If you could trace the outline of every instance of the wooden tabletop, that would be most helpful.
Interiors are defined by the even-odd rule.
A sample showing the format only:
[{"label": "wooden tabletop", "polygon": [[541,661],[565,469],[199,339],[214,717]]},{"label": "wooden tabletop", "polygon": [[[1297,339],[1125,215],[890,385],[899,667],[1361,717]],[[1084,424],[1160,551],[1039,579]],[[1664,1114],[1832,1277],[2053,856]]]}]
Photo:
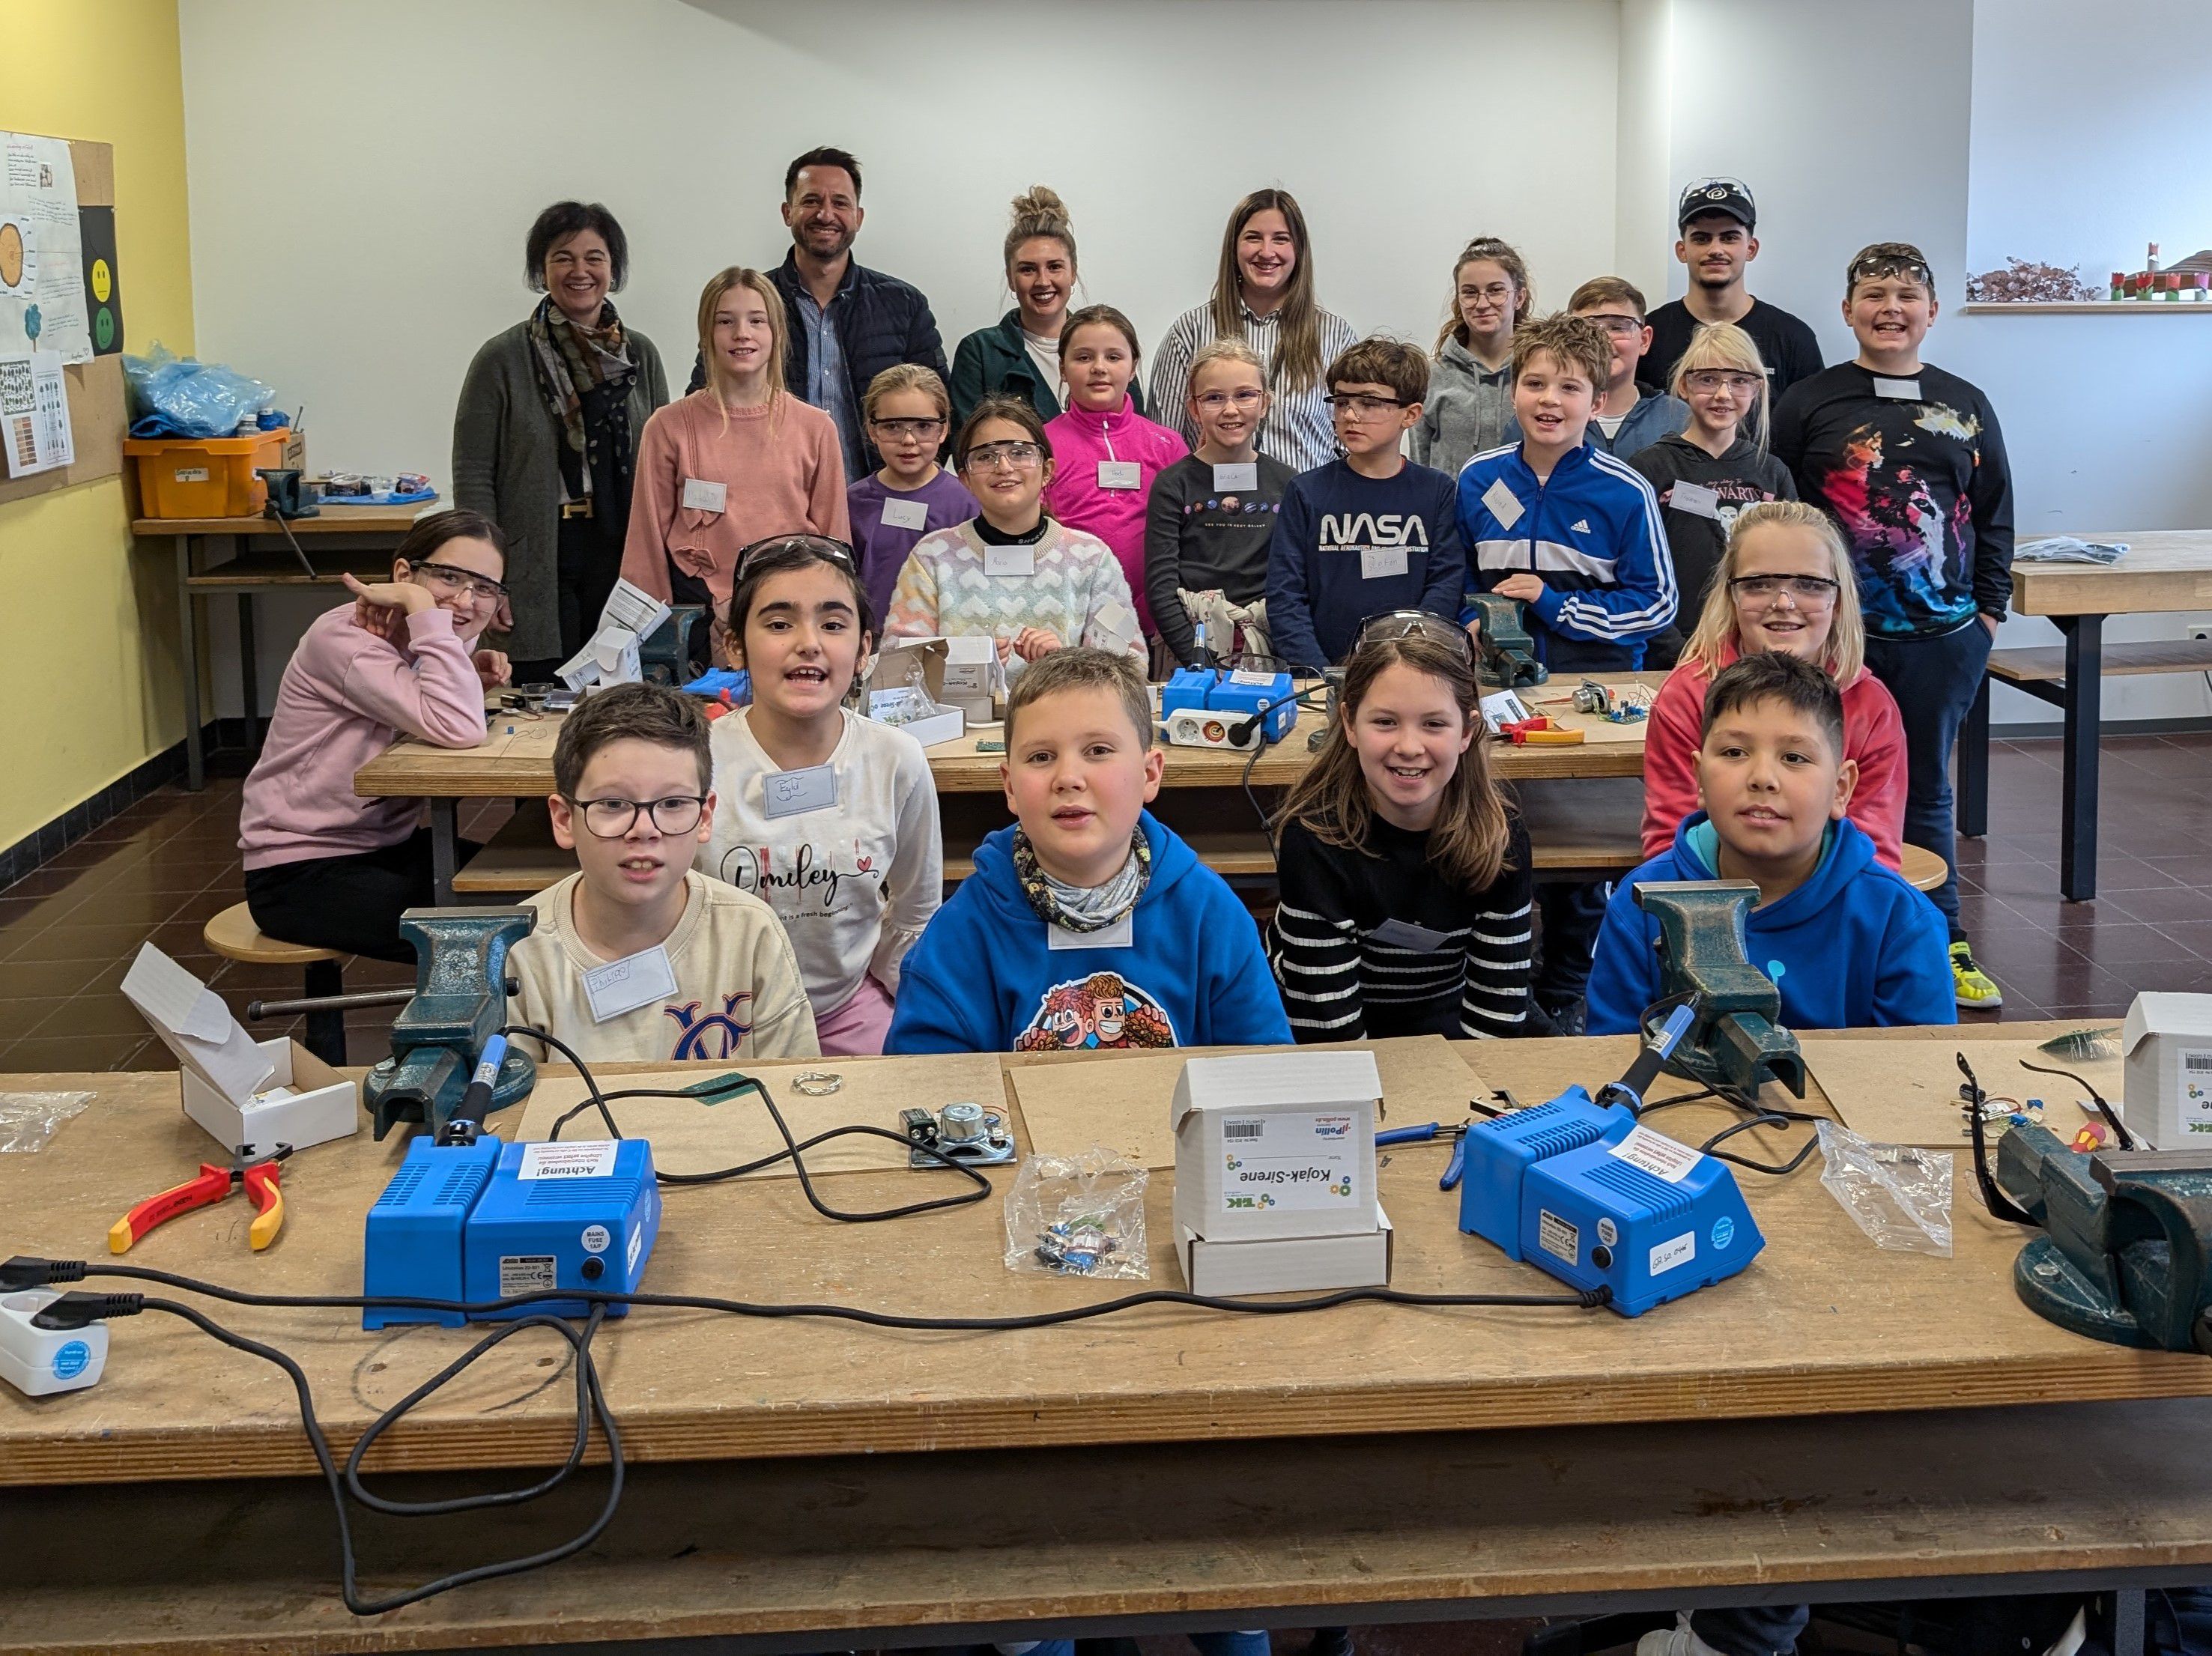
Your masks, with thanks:
[{"label": "wooden tabletop", "polygon": [[[1054,1330],[930,1335],[814,1321],[640,1310],[601,1336],[601,1370],[629,1453],[641,1461],[1431,1431],[1954,1407],[2212,1392],[2212,1367],[2193,1356],[2128,1350],[2069,1335],[2022,1307],[2010,1282],[2021,1233],[1979,1212],[1961,1156],[1951,1259],[1875,1250],[1820,1184],[1818,1156],[1787,1180],[1743,1176],[1767,1249],[1745,1274],[1637,1319],[1569,1308],[1413,1309],[1368,1305],[1262,1321],[1170,1307]],[[1011,1314],[1098,1301],[1135,1285],[1010,1274],[1000,1200],[891,1224],[836,1225],[813,1214],[787,1176],[672,1192],[647,1286],[778,1303],[828,1301],[926,1315]],[[162,1315],[115,1324],[107,1376],[93,1390],[34,1401],[0,1392],[0,1485],[301,1474],[312,1467],[283,1377]],[[0,1158],[1,1252],[90,1258],[125,1207],[190,1174],[212,1143],[180,1115],[174,1074],[10,1078],[11,1087],[84,1086],[100,1096],[37,1154]],[[129,1261],[278,1293],[357,1293],[363,1215],[404,1152],[362,1133],[289,1162],[285,1233],[264,1255],[247,1251],[244,1200],[175,1221],[133,1249]],[[566,1349],[532,1336],[510,1342],[385,1440],[371,1466],[420,1470],[557,1463],[572,1432]],[[341,1453],[370,1418],[461,1351],[475,1333],[423,1328],[365,1334],[346,1313],[220,1311],[220,1319],[290,1350],[313,1377],[325,1425]],[[1464,1119],[1468,1096],[1500,1084],[1530,1101],[1620,1072],[1630,1042],[1380,1043],[1390,1123]],[[1426,1292],[1556,1293],[1553,1279],[1456,1230],[1456,1198],[1436,1189],[1446,1151],[1431,1144],[1386,1151],[1380,1193],[1397,1232],[1395,1286]],[[1170,1097],[1155,1061],[1084,1057],[1048,1068],[1008,1058],[1006,1104],[1025,1149],[1033,1141],[1023,1098],[1057,1105],[1054,1132],[1092,1116],[1103,1137],[1166,1119]],[[1950,1030],[1862,1060],[1863,1041],[1826,1041],[1817,1067],[1845,1119],[1899,1098],[1899,1052],[1924,1055],[1929,1137],[1955,1143]],[[760,1125],[732,1111],[652,1130],[669,1171],[699,1166],[727,1124],[733,1142]],[[822,1176],[839,1206],[911,1201],[934,1181],[925,1174],[855,1170]],[[1171,1175],[1153,1176],[1147,1207],[1152,1287],[1180,1286],[1170,1238]],[[969,1097],[975,1059],[838,1060],[839,1071],[916,1064]],[[1665,1130],[1695,1142],[1734,1118],[1706,1104],[1668,1111]],[[1736,1146],[1779,1154],[1802,1141],[1759,1133]],[[901,1083],[914,1103],[942,1103],[929,1084]]]},{"label": "wooden tabletop", "polygon": [[[356,772],[354,786],[360,796],[477,798],[542,796],[552,790],[552,753],[562,716],[525,719],[494,714],[486,742],[473,749],[446,749],[405,737]],[[1559,746],[1519,746],[1495,742],[1489,751],[1494,773],[1510,779],[1642,776],[1645,720],[1620,724],[1574,713],[1565,702],[1577,680],[1563,678],[1522,694],[1532,709],[1585,732],[1583,743]],[[980,741],[1003,742],[1003,726],[992,725],[925,749],[939,793],[1000,793],[1002,754],[976,752]],[[1164,788],[1239,789],[1249,755],[1235,750],[1164,746]],[[1251,769],[1255,788],[1279,788],[1295,783],[1312,764],[1307,739],[1326,718],[1322,709],[1305,709],[1290,737],[1267,747]],[[1663,674],[1595,676],[1608,683],[1639,682],[1656,691]]]},{"label": "wooden tabletop", "polygon": [[[404,534],[422,514],[443,509],[450,503],[435,499],[399,506],[322,506],[317,516],[289,520],[291,531],[300,537],[341,534]],[[238,518],[139,518],[131,522],[132,535],[147,537],[219,535],[249,537],[281,537],[283,530],[273,520],[259,515]]]},{"label": "wooden tabletop", "polygon": [[2022,614],[2050,616],[2187,611],[2212,606],[2212,530],[2168,531],[2081,532],[2075,538],[2092,542],[2125,543],[2131,549],[2111,566],[2032,562],[2016,559],[2012,567],[2013,608]]}]

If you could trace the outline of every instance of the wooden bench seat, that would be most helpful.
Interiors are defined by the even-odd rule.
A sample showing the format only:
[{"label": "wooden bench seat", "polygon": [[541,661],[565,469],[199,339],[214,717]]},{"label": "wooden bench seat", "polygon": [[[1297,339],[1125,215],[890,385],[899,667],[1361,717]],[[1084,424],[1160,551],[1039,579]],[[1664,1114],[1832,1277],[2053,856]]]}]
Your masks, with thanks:
[{"label": "wooden bench seat", "polygon": [[456,871],[452,885],[456,895],[535,895],[576,871],[575,855],[553,843],[549,818],[542,807],[519,809],[470,861]]},{"label": "wooden bench seat", "polygon": [[[2212,640],[2183,640],[2106,646],[2102,652],[2100,671],[2106,676],[2143,676],[2184,672],[2212,671]],[[1987,670],[1993,678],[2015,684],[2062,682],[2065,676],[2066,651],[2063,646],[2000,648],[1990,652]]]}]

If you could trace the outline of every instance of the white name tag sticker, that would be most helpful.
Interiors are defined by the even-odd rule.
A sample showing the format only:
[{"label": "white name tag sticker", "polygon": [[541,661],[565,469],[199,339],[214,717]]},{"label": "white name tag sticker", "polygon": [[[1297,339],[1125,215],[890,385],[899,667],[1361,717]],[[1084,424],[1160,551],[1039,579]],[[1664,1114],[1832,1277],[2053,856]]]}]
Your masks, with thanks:
[{"label": "white name tag sticker", "polygon": [[838,792],[836,772],[827,763],[801,769],[769,773],[763,779],[763,814],[771,820],[792,816],[836,806]]},{"label": "white name tag sticker", "polygon": [[886,527],[920,531],[927,526],[927,507],[924,502],[910,500],[886,499],[883,506],[881,522]]},{"label": "white name tag sticker", "polygon": [[1218,492],[1251,491],[1258,488],[1258,469],[1256,462],[1219,464],[1212,466],[1212,487]]},{"label": "white name tag sticker", "polygon": [[1026,545],[1007,546],[987,544],[984,549],[984,565],[986,576],[1029,578],[1036,573],[1034,547]]},{"label": "white name tag sticker", "polygon": [[1406,949],[1421,953],[1434,953],[1443,948],[1449,940],[1447,935],[1415,924],[1392,918],[1386,919],[1367,935],[1369,939],[1385,948]]},{"label": "white name tag sticker", "polygon": [[1133,490],[1142,487],[1141,469],[1137,461],[1104,460],[1097,463],[1097,485],[1101,489],[1115,490]]},{"label": "white name tag sticker", "polygon": [[1493,482],[1481,497],[1482,502],[1489,510],[1503,529],[1510,530],[1524,514],[1521,503],[1501,478]]},{"label": "white name tag sticker", "polygon": [[1685,481],[1678,481],[1673,484],[1667,502],[1670,508],[1691,515],[1717,520],[1719,516],[1719,502],[1717,492],[1711,487]]},{"label": "white name tag sticker", "polygon": [[1362,579],[1368,579],[1405,576],[1408,569],[1407,552],[1404,547],[1369,547],[1359,549]]},{"label": "white name tag sticker", "polygon": [[686,509],[720,513],[726,509],[726,485],[721,482],[687,477],[684,482],[681,504]]},{"label": "white name tag sticker", "polygon": [[1229,682],[1237,685],[1264,688],[1273,688],[1277,675],[1256,670],[1238,670],[1231,672]]},{"label": "white name tag sticker", "polygon": [[677,993],[677,983],[665,948],[658,947],[585,972],[582,981],[595,1022],[602,1023],[645,1006],[666,1000]]},{"label": "white name tag sticker", "polygon": [[1917,377],[1909,379],[1876,377],[1872,381],[1874,393],[1877,397],[1889,400],[1917,401],[1921,398],[1920,384]]},{"label": "white name tag sticker", "polygon": [[1048,926],[1048,950],[1053,952],[1088,949],[1120,949],[1133,948],[1133,911],[1109,925],[1093,931],[1076,932],[1057,925]]}]

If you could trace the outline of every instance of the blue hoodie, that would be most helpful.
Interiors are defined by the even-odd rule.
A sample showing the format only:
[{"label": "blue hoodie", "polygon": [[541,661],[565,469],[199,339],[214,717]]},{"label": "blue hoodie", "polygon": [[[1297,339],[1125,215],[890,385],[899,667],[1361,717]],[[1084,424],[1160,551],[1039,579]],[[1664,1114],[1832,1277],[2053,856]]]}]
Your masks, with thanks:
[{"label": "blue hoodie", "polygon": [[1252,918],[1218,875],[1203,865],[1185,842],[1146,812],[1139,819],[1152,852],[1152,874],[1132,915],[1133,936],[1128,947],[1098,948],[1072,942],[1079,935],[1051,928],[1030,906],[1018,883],[1012,858],[1012,825],[990,834],[975,852],[975,871],[939,909],[903,961],[886,1053],[1043,1051],[1291,1043],[1292,1036]]},{"label": "blue hoodie", "polygon": [[[1749,913],[1745,925],[1749,955],[1779,986],[1782,1024],[1794,1030],[1955,1023],[1956,1006],[1947,924],[1929,899],[1876,859],[1872,840],[1847,819],[1831,824],[1826,848],[1813,874],[1795,891]],[[1637,881],[1713,881],[1717,834],[1701,810],[1679,826],[1673,846],[1620,881],[1607,905],[1588,984],[1588,1030],[1590,1034],[1633,1033],[1644,1009],[1660,997],[1659,924],[1635,905],[1632,887]]]}]

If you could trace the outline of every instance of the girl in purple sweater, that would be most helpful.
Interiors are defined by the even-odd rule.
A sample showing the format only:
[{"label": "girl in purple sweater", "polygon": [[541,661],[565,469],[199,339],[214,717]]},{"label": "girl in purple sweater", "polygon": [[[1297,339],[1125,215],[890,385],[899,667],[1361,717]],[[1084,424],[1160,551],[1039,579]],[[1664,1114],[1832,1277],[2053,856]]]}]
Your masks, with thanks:
[{"label": "girl in purple sweater", "polygon": [[1066,319],[1058,344],[1069,401],[1066,410],[1045,427],[1057,468],[1044,496],[1045,509],[1056,521],[1103,540],[1119,561],[1134,599],[1144,636],[1157,642],[1158,630],[1146,595],[1145,546],[1148,497],[1154,479],[1190,452],[1182,435],[1136,413],[1128,391],[1140,359],[1134,326],[1113,306],[1094,305],[1073,312]]},{"label": "girl in purple sweater", "polygon": [[263,934],[287,942],[410,963],[414,952],[398,935],[401,911],[434,901],[429,833],[416,827],[422,800],[362,798],[354,793],[354,773],[404,734],[453,749],[477,747],[485,737],[484,689],[509,681],[507,657],[474,646],[489,626],[506,622],[505,540],[494,523],[471,510],[450,510],[419,519],[395,552],[392,581],[368,584],[344,576],[355,602],[326,612],[309,626],[283,676],[262,754],[245,784],[240,836],[249,913]]}]

